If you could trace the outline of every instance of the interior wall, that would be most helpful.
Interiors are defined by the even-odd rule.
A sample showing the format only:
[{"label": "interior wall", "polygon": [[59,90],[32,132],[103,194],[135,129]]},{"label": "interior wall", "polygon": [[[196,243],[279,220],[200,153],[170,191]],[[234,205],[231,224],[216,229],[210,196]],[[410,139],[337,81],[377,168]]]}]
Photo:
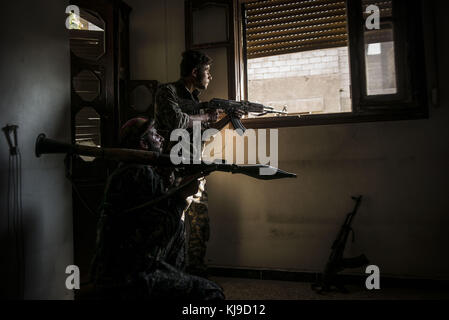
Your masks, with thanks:
[{"label": "interior wall", "polygon": [[[321,272],[330,253],[330,248],[347,213],[352,210],[354,204],[350,195],[364,195],[359,212],[353,223],[356,242],[347,244],[346,255],[353,256],[365,253],[372,263],[379,266],[381,275],[441,279],[449,279],[449,262],[448,251],[449,201],[447,195],[449,184],[449,169],[447,165],[449,153],[449,134],[448,85],[445,79],[448,51],[446,33],[449,29],[448,22],[441,13],[447,11],[447,3],[439,0],[436,10],[435,38],[437,42],[437,51],[440,88],[440,108],[430,108],[430,119],[300,127],[279,129],[279,167],[298,174],[297,180],[262,181],[216,173],[209,178],[209,208],[211,223],[211,239],[209,243],[207,257],[210,264],[222,266],[283,269]],[[361,267],[348,272],[364,273]],[[426,42],[432,37],[426,35]]]},{"label": "interior wall", "polygon": [[[38,134],[44,132],[49,137],[63,141],[70,142],[70,65],[68,33],[65,27],[65,11],[68,1],[45,1],[33,2],[22,0],[15,1],[2,1],[0,6],[3,26],[0,30],[3,45],[0,54],[1,71],[0,76],[0,110],[1,128],[10,123],[18,125],[18,143],[22,159],[22,184],[23,228],[25,248],[25,299],[69,299],[73,297],[73,293],[65,288],[66,266],[73,263],[73,245],[71,187],[64,174],[63,156],[44,156],[36,158],[34,152],[35,141]],[[4,134],[0,133],[0,250],[2,254],[0,261],[1,287],[1,297],[20,298],[17,294],[17,269],[15,251],[15,240],[12,227],[12,215],[8,234],[7,192],[8,188],[8,164],[9,150]]]},{"label": "interior wall", "polygon": [[[381,274],[404,277],[449,278],[449,258],[446,253],[449,245],[448,218],[449,201],[446,193],[449,187],[448,146],[449,133],[448,86],[444,78],[448,66],[445,60],[449,53],[445,32],[449,31],[449,25],[443,14],[447,8],[447,2],[438,1],[437,9],[436,34],[440,88],[440,108],[431,108],[429,119],[285,128],[279,129],[279,167],[298,174],[297,180],[261,181],[242,176],[214,173],[208,177],[209,209],[211,224],[211,238],[208,245],[207,258],[209,264],[222,266],[283,269],[318,272],[322,270],[330,252],[330,247],[345,216],[354,207],[350,196],[362,194],[364,198],[353,225],[356,234],[355,243],[348,243],[346,255],[351,256],[365,253],[372,263],[379,266]],[[184,44],[183,1],[177,0],[148,2],[128,0],[133,9],[131,20],[131,70],[133,79],[177,80],[177,69]],[[176,2],[180,7],[171,7]]]},{"label": "interior wall", "polygon": [[181,59],[181,54],[185,50],[184,19],[184,0],[126,0],[125,2],[132,7],[130,18],[130,76],[132,80],[157,80],[163,83],[175,81],[179,79],[179,66]]}]

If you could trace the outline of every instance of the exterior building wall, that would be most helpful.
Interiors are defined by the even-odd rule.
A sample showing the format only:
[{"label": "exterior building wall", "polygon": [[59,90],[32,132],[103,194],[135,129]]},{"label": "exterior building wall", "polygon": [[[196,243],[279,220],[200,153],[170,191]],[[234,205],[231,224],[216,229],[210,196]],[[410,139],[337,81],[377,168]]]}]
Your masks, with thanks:
[{"label": "exterior building wall", "polygon": [[253,101],[258,101],[281,109],[285,107],[289,113],[317,113],[346,112],[351,111],[349,66],[348,59],[348,51],[347,47],[316,50],[252,59],[248,60],[248,100]]}]

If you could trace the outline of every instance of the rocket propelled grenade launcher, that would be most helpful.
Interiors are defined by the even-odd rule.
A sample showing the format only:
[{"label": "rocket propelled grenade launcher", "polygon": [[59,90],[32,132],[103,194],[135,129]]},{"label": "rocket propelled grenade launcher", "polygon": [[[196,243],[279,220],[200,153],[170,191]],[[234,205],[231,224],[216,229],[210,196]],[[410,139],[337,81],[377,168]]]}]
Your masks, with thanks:
[{"label": "rocket propelled grenade launcher", "polygon": [[[88,156],[110,160],[157,166],[170,166],[183,167],[191,171],[202,172],[206,175],[214,171],[218,171],[243,174],[257,179],[268,180],[287,178],[296,178],[296,174],[287,172],[267,165],[256,164],[254,165],[243,165],[229,164],[222,162],[210,163],[212,164],[202,163],[196,164],[191,161],[186,162],[181,160],[187,160],[180,157],[177,165],[173,164],[169,155],[156,152],[140,150],[119,148],[105,148],[65,143],[51,139],[46,138],[45,134],[41,133],[37,138],[35,146],[35,153],[38,158],[42,154],[58,153],[63,154],[67,153],[83,156]],[[269,171],[274,174],[260,174],[261,170]]]}]

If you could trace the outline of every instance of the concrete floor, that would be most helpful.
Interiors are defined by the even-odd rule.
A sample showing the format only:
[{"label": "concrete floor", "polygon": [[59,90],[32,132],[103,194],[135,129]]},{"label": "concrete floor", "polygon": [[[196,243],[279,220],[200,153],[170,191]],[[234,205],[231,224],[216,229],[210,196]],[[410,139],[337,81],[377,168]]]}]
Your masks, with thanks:
[{"label": "concrete floor", "polygon": [[348,294],[335,292],[319,294],[312,290],[310,283],[302,282],[279,281],[218,277],[210,277],[210,280],[214,281],[224,288],[226,299],[231,300],[436,300],[449,299],[449,290],[427,289],[382,288],[378,290],[369,290],[352,285],[345,286],[349,290]]}]

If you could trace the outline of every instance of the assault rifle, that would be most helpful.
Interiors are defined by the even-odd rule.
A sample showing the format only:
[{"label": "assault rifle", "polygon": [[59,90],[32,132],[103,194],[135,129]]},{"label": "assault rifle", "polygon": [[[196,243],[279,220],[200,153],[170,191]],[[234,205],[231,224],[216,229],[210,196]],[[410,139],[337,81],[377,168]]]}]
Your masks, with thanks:
[{"label": "assault rifle", "polygon": [[356,203],[353,211],[347,214],[346,218],[332,246],[332,250],[322,275],[321,281],[312,285],[312,289],[320,293],[327,291],[331,291],[333,285],[342,292],[347,292],[341,280],[336,279],[337,273],[347,268],[357,268],[369,264],[369,261],[364,254],[351,258],[343,258],[343,255],[348,237],[350,232],[352,232],[352,240],[354,243],[354,232],[351,226],[352,221],[360,205],[362,195],[352,198]]},{"label": "assault rifle", "polygon": [[246,129],[241,122],[239,118],[234,116],[234,112],[238,110],[242,111],[246,113],[255,113],[257,117],[270,113],[277,114],[287,114],[287,112],[283,111],[276,110],[272,107],[257,103],[246,101],[238,101],[215,98],[208,102],[196,103],[190,101],[186,101],[182,106],[183,111],[190,111],[202,109],[214,109],[223,110],[229,117],[231,122],[235,129],[239,129],[244,133]]}]

